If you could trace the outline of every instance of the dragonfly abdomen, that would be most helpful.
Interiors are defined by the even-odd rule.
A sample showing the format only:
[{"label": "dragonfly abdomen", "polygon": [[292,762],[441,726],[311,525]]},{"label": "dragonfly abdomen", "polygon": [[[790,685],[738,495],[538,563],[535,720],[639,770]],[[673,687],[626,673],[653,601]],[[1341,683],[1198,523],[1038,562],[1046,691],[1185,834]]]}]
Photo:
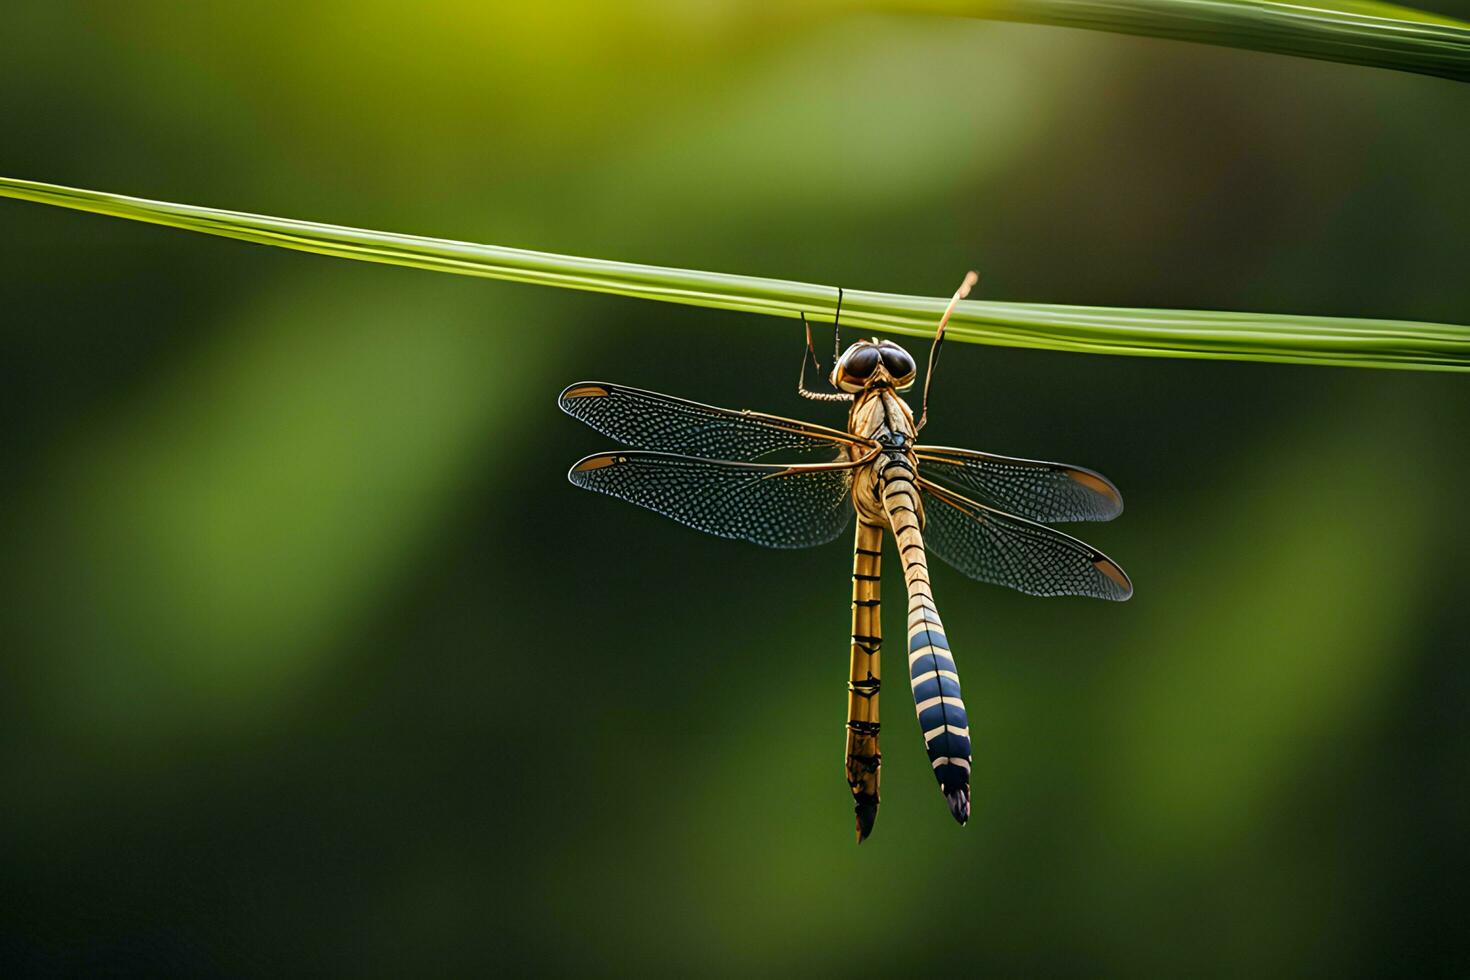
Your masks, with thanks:
[{"label": "dragonfly abdomen", "polygon": [[919,497],[910,466],[890,465],[882,471],[882,501],[897,542],[909,597],[908,644],[911,688],[926,749],[937,780],[955,819],[963,825],[968,819],[970,807],[971,746],[968,721],[955,662],[934,601],[920,522]]},{"label": "dragonfly abdomen", "polygon": [[846,747],[846,776],[853,796],[857,839],[860,844],[871,833],[878,809],[881,759],[879,748],[879,703],[881,680],[880,660],[881,640],[880,571],[883,527],[859,519],[855,538],[852,598],[852,626]]}]

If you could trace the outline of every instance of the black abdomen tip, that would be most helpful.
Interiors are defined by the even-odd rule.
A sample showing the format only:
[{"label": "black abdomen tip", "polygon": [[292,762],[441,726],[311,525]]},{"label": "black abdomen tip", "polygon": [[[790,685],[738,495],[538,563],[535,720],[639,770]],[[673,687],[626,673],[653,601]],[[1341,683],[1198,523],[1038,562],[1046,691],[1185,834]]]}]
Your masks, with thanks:
[{"label": "black abdomen tip", "polygon": [[970,788],[966,786],[955,790],[945,791],[944,795],[954,818],[962,826],[966,824],[970,815]]},{"label": "black abdomen tip", "polygon": [[855,807],[856,833],[856,840],[860,845],[870,834],[874,825],[878,808],[876,803],[868,802],[856,802]]}]

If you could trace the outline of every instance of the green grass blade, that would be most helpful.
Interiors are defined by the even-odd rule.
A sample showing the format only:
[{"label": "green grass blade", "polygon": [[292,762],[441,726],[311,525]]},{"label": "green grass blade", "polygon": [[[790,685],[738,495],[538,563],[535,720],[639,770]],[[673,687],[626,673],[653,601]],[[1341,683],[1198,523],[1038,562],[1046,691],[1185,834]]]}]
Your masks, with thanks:
[{"label": "green grass blade", "polygon": [[[367,230],[155,201],[0,177],[0,196],[8,197],[343,258],[761,314],[831,320],[838,291],[831,286],[601,260]],[[969,300],[958,305],[946,334],[953,340],[1016,347],[1143,356],[1226,359],[1433,370],[1470,370],[1470,327],[1400,321],[1217,312],[1103,308]],[[929,337],[948,298],[909,296],[846,289],[842,322],[850,328]]]},{"label": "green grass blade", "polygon": [[1470,23],[1394,5],[1366,2],[1296,4],[1261,0],[921,0],[893,5],[906,10],[921,9],[984,18],[1080,28],[1214,44],[1437,76],[1462,81],[1470,80]]}]

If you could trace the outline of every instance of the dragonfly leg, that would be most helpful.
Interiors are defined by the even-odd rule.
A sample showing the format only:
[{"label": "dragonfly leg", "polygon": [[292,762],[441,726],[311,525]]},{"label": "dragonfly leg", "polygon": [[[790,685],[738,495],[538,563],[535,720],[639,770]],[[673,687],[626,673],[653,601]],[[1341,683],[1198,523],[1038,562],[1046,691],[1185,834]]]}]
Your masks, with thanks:
[{"label": "dragonfly leg", "polygon": [[821,369],[814,350],[810,326],[803,312],[801,319],[805,328],[807,350],[803,357],[797,389],[799,395],[810,400],[830,402],[840,402],[851,401],[854,395],[846,393],[833,393],[812,391],[806,387],[805,378],[805,367],[808,360],[812,363],[820,376]]},{"label": "dragonfly leg", "polygon": [[880,605],[880,568],[883,527],[859,520],[857,524],[852,582],[852,629],[846,746],[846,775],[854,801],[857,840],[860,844],[872,831],[878,809],[881,760],[879,749],[879,709],[881,626]]}]

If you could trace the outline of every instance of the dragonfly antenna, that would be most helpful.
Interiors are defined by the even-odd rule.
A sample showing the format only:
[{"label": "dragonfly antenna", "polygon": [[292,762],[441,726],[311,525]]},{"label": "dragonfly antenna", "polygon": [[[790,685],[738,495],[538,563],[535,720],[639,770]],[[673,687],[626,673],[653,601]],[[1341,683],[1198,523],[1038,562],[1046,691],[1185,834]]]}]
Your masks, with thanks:
[{"label": "dragonfly antenna", "polygon": [[921,415],[915,431],[921,430],[927,421],[927,408],[930,386],[937,361],[937,357],[944,338],[945,327],[958,302],[965,298],[978,280],[978,274],[972,270],[967,273],[941,316],[931,348],[923,391]]},{"label": "dragonfly antenna", "polygon": [[838,290],[838,297],[834,317],[834,370],[840,357],[840,316],[843,300],[843,289],[839,285]]}]

